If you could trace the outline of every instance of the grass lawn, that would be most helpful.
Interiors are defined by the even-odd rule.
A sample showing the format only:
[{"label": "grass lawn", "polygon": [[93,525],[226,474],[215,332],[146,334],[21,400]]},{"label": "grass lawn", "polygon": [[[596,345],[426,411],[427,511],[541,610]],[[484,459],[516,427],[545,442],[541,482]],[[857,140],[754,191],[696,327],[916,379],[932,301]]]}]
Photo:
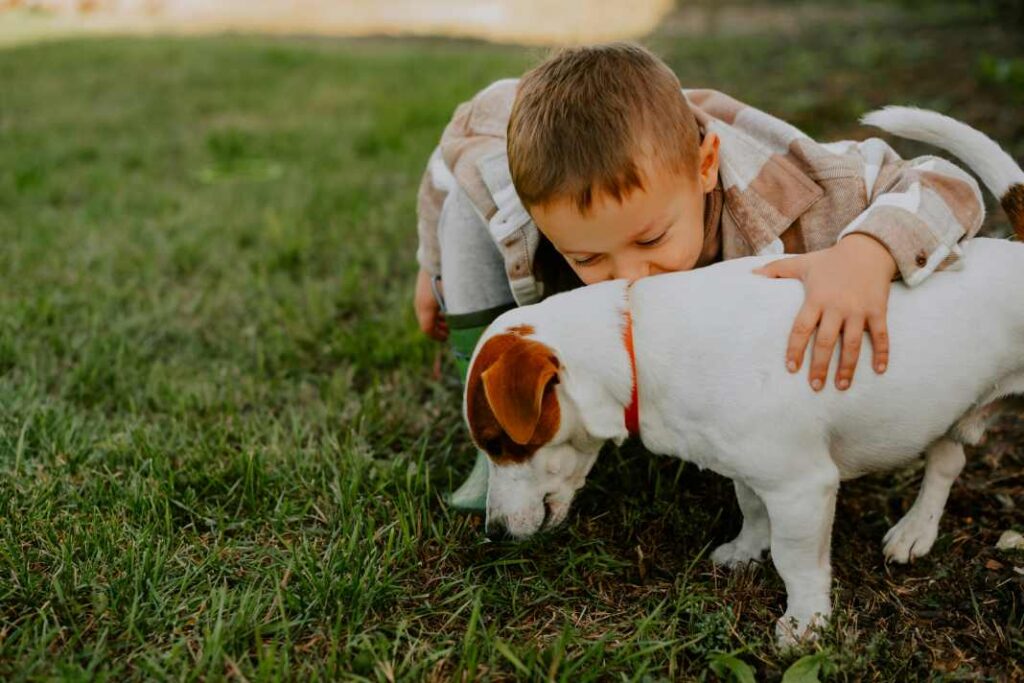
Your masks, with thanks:
[{"label": "grass lawn", "polygon": [[[454,106],[494,79],[518,73],[538,59],[538,51],[453,41],[220,38],[58,42],[0,50],[0,679],[105,679],[630,680],[728,679],[743,661],[762,679],[777,678],[796,658],[773,649],[772,628],[785,603],[781,582],[770,565],[729,574],[711,567],[706,551],[736,533],[740,517],[727,481],[629,446],[605,451],[565,528],[521,545],[485,542],[478,519],[449,512],[441,498],[469,469],[472,454],[458,414],[459,389],[446,358],[444,380],[431,376],[437,347],[417,333],[410,305],[415,262],[414,196],[420,170]],[[841,495],[834,547],[836,617],[812,663],[837,680],[1024,677],[1024,556],[993,549],[1000,531],[1024,526],[1024,430],[1008,419],[975,451],[953,492],[934,553],[909,567],[884,567],[880,539],[914,499],[919,470],[854,482]],[[647,40],[690,85],[720,88],[826,138],[867,137],[856,116],[884,103],[912,103],[953,113],[993,133],[1018,159],[1024,158],[1024,52],[1019,33],[965,6],[906,12],[870,5],[853,12],[816,14],[802,27],[766,30],[754,25],[694,30],[678,15]],[[994,211],[988,229],[1005,230],[1005,219]]]}]

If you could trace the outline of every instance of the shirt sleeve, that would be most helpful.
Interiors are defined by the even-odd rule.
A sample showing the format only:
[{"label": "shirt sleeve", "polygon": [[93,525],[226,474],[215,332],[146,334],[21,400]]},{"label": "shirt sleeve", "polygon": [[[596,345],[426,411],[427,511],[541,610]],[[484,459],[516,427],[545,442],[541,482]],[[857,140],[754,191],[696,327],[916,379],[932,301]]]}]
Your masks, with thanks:
[{"label": "shirt sleeve", "polygon": [[839,234],[837,241],[850,234],[858,233],[869,235],[882,243],[894,258],[899,274],[908,286],[915,286],[937,270],[957,267],[963,256],[959,242],[974,236],[981,227],[985,212],[983,200],[978,184],[970,174],[947,160],[928,155],[904,162],[882,139],[872,138],[858,144],[864,163],[864,179],[869,205]]},{"label": "shirt sleeve", "polygon": [[421,180],[417,197],[417,229],[419,241],[416,257],[421,268],[432,275],[440,275],[440,249],[437,229],[443,204],[454,185],[455,180],[445,165],[439,148],[435,148],[431,155]]}]

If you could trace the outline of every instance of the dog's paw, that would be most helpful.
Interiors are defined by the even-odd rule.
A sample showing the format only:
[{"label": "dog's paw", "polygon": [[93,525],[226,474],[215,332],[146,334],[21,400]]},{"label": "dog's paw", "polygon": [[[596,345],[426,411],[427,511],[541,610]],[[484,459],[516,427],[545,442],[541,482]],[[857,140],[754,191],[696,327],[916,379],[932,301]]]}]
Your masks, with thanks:
[{"label": "dog's paw", "polygon": [[883,540],[883,552],[887,561],[905,564],[928,553],[932,547],[938,535],[938,515],[922,514],[913,508],[887,532]]},{"label": "dog's paw", "polygon": [[764,549],[757,547],[752,547],[747,543],[742,543],[739,538],[721,545],[713,551],[710,557],[715,564],[731,568],[753,562],[760,562]]},{"label": "dog's paw", "polygon": [[789,650],[812,644],[819,640],[821,631],[827,626],[828,618],[820,613],[815,613],[811,616],[802,618],[794,615],[786,614],[777,621],[775,633],[777,646],[781,650]]}]

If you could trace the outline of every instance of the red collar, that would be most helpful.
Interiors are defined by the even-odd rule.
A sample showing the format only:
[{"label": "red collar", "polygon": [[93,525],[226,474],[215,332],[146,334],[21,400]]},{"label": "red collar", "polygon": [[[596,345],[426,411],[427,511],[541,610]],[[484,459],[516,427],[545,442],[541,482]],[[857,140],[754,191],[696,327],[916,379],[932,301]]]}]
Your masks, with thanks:
[{"label": "red collar", "polygon": [[631,400],[624,412],[625,425],[629,435],[634,437],[639,436],[639,415],[637,369],[634,347],[633,334],[633,327],[631,311],[627,309],[624,313],[624,322],[623,339],[630,362],[631,372]]}]

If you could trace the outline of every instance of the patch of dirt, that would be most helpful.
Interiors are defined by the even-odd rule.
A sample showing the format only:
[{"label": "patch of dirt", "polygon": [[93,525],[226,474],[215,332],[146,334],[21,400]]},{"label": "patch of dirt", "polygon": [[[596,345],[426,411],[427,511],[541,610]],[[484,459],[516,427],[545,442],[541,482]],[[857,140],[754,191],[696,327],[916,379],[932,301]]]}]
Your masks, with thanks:
[{"label": "patch of dirt", "polygon": [[[840,489],[832,545],[834,620],[825,644],[832,647],[842,671],[880,674],[898,669],[924,677],[936,672],[1024,681],[1024,552],[996,550],[995,543],[1006,529],[1024,530],[1024,414],[1002,417],[992,428],[981,446],[967,449],[967,465],[951,491],[935,546],[928,555],[908,565],[885,564],[881,539],[912,505],[919,489],[922,467],[845,482]],[[632,581],[639,585],[657,581],[669,587],[674,577],[687,570],[700,548],[711,549],[735,536],[742,519],[728,480],[687,466],[674,502],[694,521],[685,525],[667,515],[652,515],[626,532],[606,508],[607,497],[584,498],[577,513],[589,536],[613,539],[621,559],[637,564]],[[754,640],[769,633],[785,605],[785,589],[770,562],[738,572],[717,569],[704,557],[696,567],[735,616],[736,628]],[[597,486],[613,490],[624,478],[621,470]],[[676,463],[659,462],[660,478],[671,480]],[[772,678],[781,674],[770,656],[761,663]],[[654,457],[627,447],[625,459]],[[651,496],[650,508],[658,509],[657,496]],[[630,491],[630,495],[648,498],[644,492]]]}]

